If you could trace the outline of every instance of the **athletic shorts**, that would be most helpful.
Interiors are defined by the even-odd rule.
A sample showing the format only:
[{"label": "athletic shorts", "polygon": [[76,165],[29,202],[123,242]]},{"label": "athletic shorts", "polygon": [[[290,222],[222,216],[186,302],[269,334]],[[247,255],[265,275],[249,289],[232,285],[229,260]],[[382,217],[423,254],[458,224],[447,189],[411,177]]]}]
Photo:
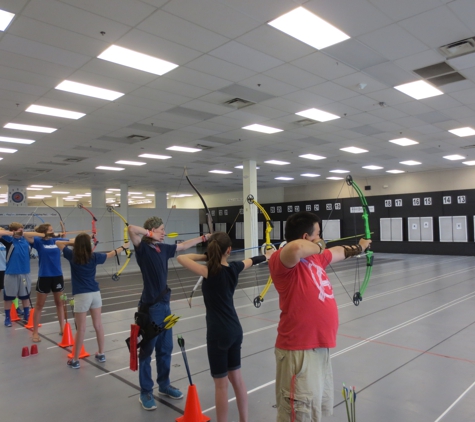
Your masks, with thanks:
[{"label": "athletic shorts", "polygon": [[91,309],[102,308],[102,302],[101,295],[100,291],[96,292],[91,292],[74,295],[74,312],[79,313],[86,312]]},{"label": "athletic shorts", "polygon": [[4,281],[4,300],[9,301],[13,300],[17,297],[22,300],[28,299],[31,291],[31,281],[30,274],[5,274]]},{"label": "athletic shorts", "polygon": [[64,289],[64,279],[62,275],[61,276],[47,277],[39,277],[36,286],[36,292],[47,294],[51,292],[55,293],[58,292],[62,292]]},{"label": "athletic shorts", "polygon": [[295,422],[309,422],[322,420],[322,416],[332,416],[334,395],[332,370],[329,349],[325,348],[320,348],[305,350],[284,350],[275,348],[276,366],[276,384],[277,422],[288,422],[295,411]]},{"label": "athletic shorts", "polygon": [[1,291],[4,287],[4,279],[5,271],[0,271],[0,289]]},{"label": "athletic shorts", "polygon": [[238,370],[241,366],[241,345],[244,337],[241,335],[231,339],[221,339],[207,342],[207,349],[211,375],[214,378],[222,378],[227,376],[229,371]]}]

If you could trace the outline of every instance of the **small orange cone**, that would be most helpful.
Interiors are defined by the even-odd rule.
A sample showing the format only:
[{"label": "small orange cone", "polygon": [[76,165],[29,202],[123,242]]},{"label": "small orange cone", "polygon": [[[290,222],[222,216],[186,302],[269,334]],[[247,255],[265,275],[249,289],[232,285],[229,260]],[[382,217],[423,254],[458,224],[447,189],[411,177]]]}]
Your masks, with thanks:
[{"label": "small orange cone", "polygon": [[57,345],[63,348],[73,346],[74,344],[74,339],[72,333],[71,327],[69,323],[70,322],[66,322],[64,326],[62,341]]},{"label": "small orange cone", "polygon": [[184,415],[178,418],[176,418],[176,422],[207,422],[212,419],[202,413],[197,391],[195,384],[191,384],[188,388],[187,398],[186,403]]},{"label": "small orange cone", "polygon": [[12,322],[19,321],[20,319],[16,310],[14,303],[13,302],[11,308],[10,313],[10,317]]},{"label": "small orange cone", "polygon": [[[82,359],[90,356],[90,354],[85,351],[84,345],[82,345],[79,356],[79,359]],[[72,351],[68,356],[69,359],[73,359],[74,358],[75,350],[75,345],[73,345],[73,347]]]},{"label": "small orange cone", "polygon": [[[29,329],[35,328],[34,327],[33,317],[35,310],[34,308],[31,308],[27,324],[23,327]],[[39,324],[38,327],[40,327],[43,325]]]}]

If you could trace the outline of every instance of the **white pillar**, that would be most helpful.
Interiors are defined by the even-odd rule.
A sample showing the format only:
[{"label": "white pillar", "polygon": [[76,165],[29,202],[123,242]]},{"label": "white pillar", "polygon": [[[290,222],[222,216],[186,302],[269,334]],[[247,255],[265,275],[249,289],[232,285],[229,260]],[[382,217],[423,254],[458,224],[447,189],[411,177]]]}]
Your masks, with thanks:
[{"label": "white pillar", "polygon": [[102,189],[94,188],[96,189],[91,189],[91,208],[101,208],[105,207],[106,202],[106,198],[105,189],[101,188]]},{"label": "white pillar", "polygon": [[243,191],[244,227],[244,239],[245,259],[258,254],[258,222],[257,220],[258,210],[256,206],[247,202],[247,198],[251,193],[257,201],[257,180],[256,161],[251,160],[243,162]]},{"label": "white pillar", "polygon": [[128,184],[126,183],[121,183],[120,186],[120,213],[128,222]]},{"label": "white pillar", "polygon": [[55,200],[55,206],[58,207],[62,207],[64,206],[64,202],[62,196],[61,198],[57,196]]},{"label": "white pillar", "polygon": [[166,192],[159,191],[155,191],[155,209],[161,209],[159,210],[167,209],[167,197]]}]

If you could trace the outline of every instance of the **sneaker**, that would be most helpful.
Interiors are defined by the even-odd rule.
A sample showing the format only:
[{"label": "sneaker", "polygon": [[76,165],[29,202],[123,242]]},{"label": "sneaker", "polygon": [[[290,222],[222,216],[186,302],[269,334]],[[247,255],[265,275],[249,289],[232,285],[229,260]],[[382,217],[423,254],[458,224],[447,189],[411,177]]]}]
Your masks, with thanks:
[{"label": "sneaker", "polygon": [[174,387],[171,385],[170,385],[164,389],[160,389],[158,390],[159,394],[168,396],[169,397],[173,399],[181,399],[183,398],[183,394],[179,389]]},{"label": "sneaker", "polygon": [[156,403],[152,395],[150,394],[144,393],[146,394],[140,394],[139,398],[139,402],[141,403],[143,408],[148,411],[154,410],[157,408]]},{"label": "sneaker", "polygon": [[75,361],[72,359],[71,359],[67,361],[67,365],[71,368],[74,369],[78,369],[80,368],[80,364],[79,360]]},{"label": "sneaker", "polygon": [[105,354],[101,354],[97,353],[95,356],[95,358],[97,361],[102,363],[106,361],[106,359]]},{"label": "sneaker", "polygon": [[7,327],[11,327],[12,325],[11,318],[9,316],[5,316],[4,326],[5,325]]},{"label": "sneaker", "polygon": [[18,316],[22,316],[24,314],[23,310],[19,309],[21,308],[19,307],[15,309],[17,310],[16,311]]}]

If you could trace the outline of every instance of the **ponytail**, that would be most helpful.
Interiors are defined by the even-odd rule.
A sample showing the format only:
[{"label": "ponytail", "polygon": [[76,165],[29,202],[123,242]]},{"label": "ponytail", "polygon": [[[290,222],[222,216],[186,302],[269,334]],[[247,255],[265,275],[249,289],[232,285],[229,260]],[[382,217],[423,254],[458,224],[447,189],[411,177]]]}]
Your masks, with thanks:
[{"label": "ponytail", "polygon": [[222,258],[226,251],[232,244],[230,237],[224,232],[217,232],[212,234],[208,241],[207,253],[208,257],[207,264],[208,272],[208,276],[213,276],[218,274],[221,270],[221,262]]}]

